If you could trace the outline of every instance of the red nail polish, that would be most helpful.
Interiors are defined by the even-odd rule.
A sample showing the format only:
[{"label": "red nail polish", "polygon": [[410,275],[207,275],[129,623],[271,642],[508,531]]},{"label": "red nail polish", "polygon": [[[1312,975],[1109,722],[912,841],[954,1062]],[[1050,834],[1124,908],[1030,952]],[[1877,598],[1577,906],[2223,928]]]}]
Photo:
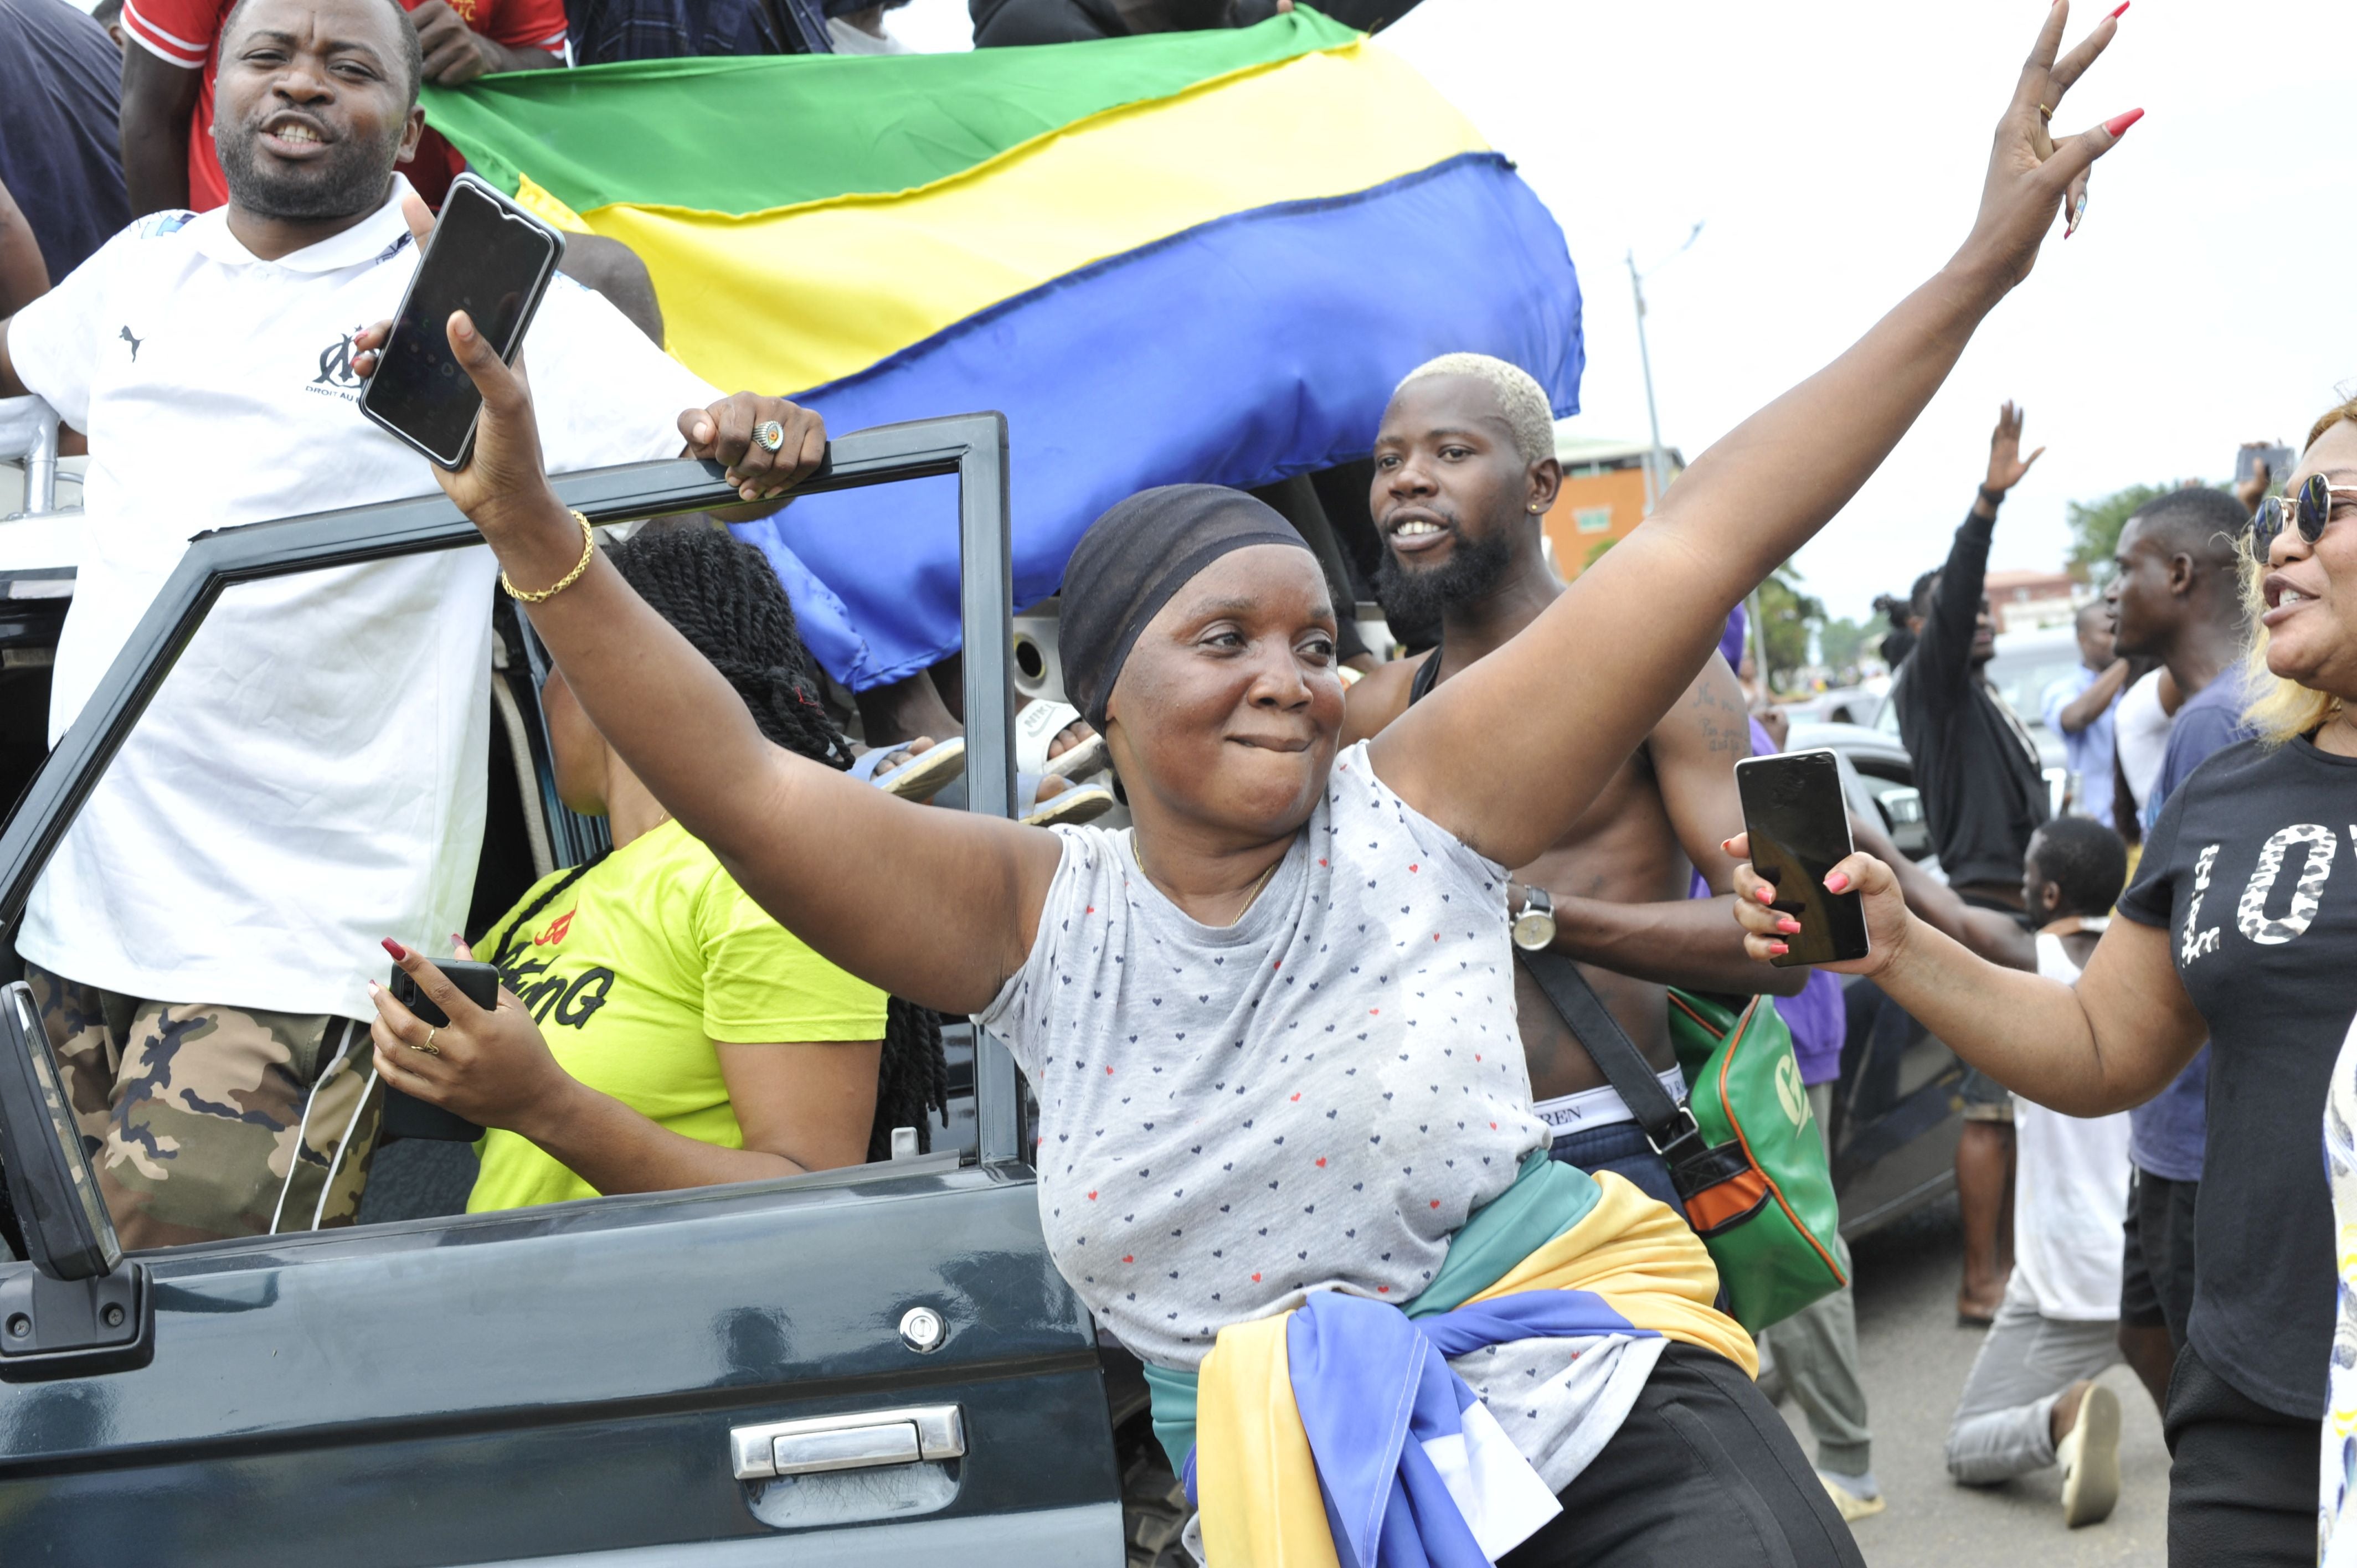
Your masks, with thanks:
[{"label": "red nail polish", "polygon": [[2133,0],[2122,0],[2122,3],[2116,8],[2110,12],[2108,19],[2118,19],[2128,8]]},{"label": "red nail polish", "polygon": [[1828,875],[1825,881],[1825,886],[1828,891],[1836,894],[1844,893],[1851,886],[1850,879],[1846,873],[1835,871]]},{"label": "red nail polish", "polygon": [[2145,111],[2138,107],[2105,122],[2104,127],[2108,133],[2116,138],[2143,117]]},{"label": "red nail polish", "polygon": [[397,961],[404,960],[407,955],[406,950],[399,943],[391,938],[382,939],[382,944],[385,950]]},{"label": "red nail polish", "polygon": [[1784,956],[1790,952],[1789,945],[1781,941],[1771,941],[1769,945],[1771,956]]},{"label": "red nail polish", "polygon": [[1789,917],[1783,917],[1778,921],[1776,929],[1786,934],[1798,934],[1801,929],[1800,922]]},{"label": "red nail polish", "polygon": [[1773,903],[1772,887],[1763,885],[1755,890],[1755,897],[1762,905]]}]

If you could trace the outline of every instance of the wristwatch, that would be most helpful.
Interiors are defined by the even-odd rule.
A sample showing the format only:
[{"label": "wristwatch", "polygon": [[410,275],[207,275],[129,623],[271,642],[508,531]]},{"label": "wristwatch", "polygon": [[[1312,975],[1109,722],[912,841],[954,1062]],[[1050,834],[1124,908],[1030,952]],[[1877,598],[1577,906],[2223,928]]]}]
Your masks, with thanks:
[{"label": "wristwatch", "polygon": [[1557,929],[1551,897],[1544,887],[1524,885],[1522,908],[1513,915],[1511,929],[1515,945],[1526,950],[1542,950],[1553,944]]}]

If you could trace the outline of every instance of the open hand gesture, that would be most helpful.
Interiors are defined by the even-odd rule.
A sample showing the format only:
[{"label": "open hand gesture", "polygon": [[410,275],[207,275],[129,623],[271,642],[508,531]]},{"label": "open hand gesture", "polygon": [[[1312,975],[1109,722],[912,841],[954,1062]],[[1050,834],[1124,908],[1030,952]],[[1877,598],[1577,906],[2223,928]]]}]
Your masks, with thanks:
[{"label": "open hand gesture", "polygon": [[1991,450],[1985,488],[1998,494],[2008,491],[2021,479],[2046,448],[2040,446],[2024,458],[2018,454],[2025,413],[2009,401],[2004,403],[1991,438]]},{"label": "open hand gesture", "polygon": [[2056,59],[2070,8],[2069,0],[2059,0],[2050,9],[1996,133],[1978,216],[1961,255],[1993,270],[2007,287],[2028,276],[2039,247],[2066,199],[2075,204],[2083,194],[2088,169],[2143,113],[2135,109],[2077,134],[2056,138],[2050,122],[2064,96],[2115,36],[2118,13],[2106,16],[2068,57]]}]

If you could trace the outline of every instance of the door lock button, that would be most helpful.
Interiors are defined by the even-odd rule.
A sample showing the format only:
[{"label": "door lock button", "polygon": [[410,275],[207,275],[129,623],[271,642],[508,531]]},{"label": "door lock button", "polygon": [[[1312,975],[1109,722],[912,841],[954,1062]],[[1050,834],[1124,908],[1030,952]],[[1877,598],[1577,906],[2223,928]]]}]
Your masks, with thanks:
[{"label": "door lock button", "polygon": [[945,1341],[947,1335],[946,1326],[940,1315],[930,1307],[917,1306],[905,1313],[899,1323],[899,1336],[908,1348],[920,1354],[928,1354],[939,1348]]}]

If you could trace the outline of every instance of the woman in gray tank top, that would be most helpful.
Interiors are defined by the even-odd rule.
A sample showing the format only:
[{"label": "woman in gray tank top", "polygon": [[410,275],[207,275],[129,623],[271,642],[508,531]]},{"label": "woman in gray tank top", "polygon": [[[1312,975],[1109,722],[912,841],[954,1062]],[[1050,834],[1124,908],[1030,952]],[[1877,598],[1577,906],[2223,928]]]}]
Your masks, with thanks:
[{"label": "woman in gray tank top", "polygon": [[[526,386],[468,334],[452,339],[486,400],[471,467],[437,477],[493,544],[512,584],[566,584],[529,613],[600,731],[686,829],[712,846],[748,892],[823,956],[894,993],[995,1026],[1038,1090],[1041,1217],[1056,1262],[1095,1313],[1166,1377],[1185,1380],[1222,1333],[1322,1301],[1405,1305],[1448,1265],[1456,1231],[1514,1187],[1525,1155],[1544,1147],[1515,1039],[1501,866],[1525,864],[1563,834],[1701,668],[1731,607],[1831,518],[1881,461],[1943,381],[1978,322],[2029,270],[2042,238],[2115,131],[2050,141],[2042,116],[2115,32],[2109,20],[2056,65],[2066,6],[2054,6],[2005,113],[1972,233],[1949,263],[1833,363],[1736,429],[1683,475],[1648,523],[1590,569],[1523,633],[1364,744],[1337,755],[1343,707],[1334,613],[1317,559],[1277,515],[1239,492],[1191,485],[1143,493],[1102,517],[1076,549],[1065,582],[1062,653],[1070,696],[1105,736],[1134,812],[1133,831],[1047,830],[904,803],[766,744],[726,684],[600,560],[577,574],[583,533],[542,479]],[[1485,1555],[1518,1562],[1858,1562],[1855,1546],[1781,1422],[1750,1386],[1748,1341],[1712,1311],[1702,1302],[1622,1312],[1620,1330],[1553,1331],[1449,1354],[1481,1413],[1563,1509],[1551,1522],[1466,1520]],[[1557,492],[1556,461],[1523,462],[1506,406],[1441,451],[1378,465],[1378,493],[1415,497],[1424,462],[1467,462],[1538,516]],[[1575,1172],[1585,1203],[1642,1228],[1662,1208]],[[738,438],[726,452],[749,487],[789,471]],[[382,1025],[378,1062],[398,1081],[406,1032]]]}]

